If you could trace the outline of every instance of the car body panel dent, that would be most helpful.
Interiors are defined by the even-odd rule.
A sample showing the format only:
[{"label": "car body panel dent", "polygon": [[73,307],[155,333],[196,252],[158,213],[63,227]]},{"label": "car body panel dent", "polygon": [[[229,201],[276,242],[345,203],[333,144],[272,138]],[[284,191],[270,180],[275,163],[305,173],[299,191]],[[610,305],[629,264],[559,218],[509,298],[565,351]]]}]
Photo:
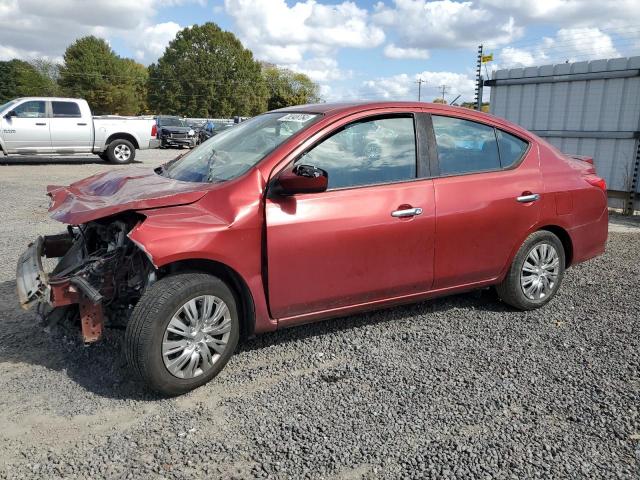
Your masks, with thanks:
[{"label": "car body panel dent", "polygon": [[133,168],[126,170],[116,170],[96,175],[74,183],[67,187],[47,186],[47,192],[52,200],[49,210],[50,216],[54,219],[67,224],[80,224],[126,211],[170,206],[195,202],[204,196],[211,185],[176,181],[162,176],[150,169]]}]

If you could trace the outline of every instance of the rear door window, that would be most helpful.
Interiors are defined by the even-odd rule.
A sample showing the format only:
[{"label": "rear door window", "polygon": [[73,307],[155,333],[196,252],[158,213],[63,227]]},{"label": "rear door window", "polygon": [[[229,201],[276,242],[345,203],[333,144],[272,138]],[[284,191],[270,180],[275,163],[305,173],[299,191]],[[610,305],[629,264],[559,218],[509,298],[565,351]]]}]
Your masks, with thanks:
[{"label": "rear door window", "polygon": [[79,107],[77,103],[73,102],[53,101],[52,106],[53,118],[80,118],[81,116]]},{"label": "rear door window", "polygon": [[493,127],[475,122],[452,117],[432,115],[434,133],[436,138],[440,175],[447,175],[462,174],[500,169],[501,167],[496,135]]}]

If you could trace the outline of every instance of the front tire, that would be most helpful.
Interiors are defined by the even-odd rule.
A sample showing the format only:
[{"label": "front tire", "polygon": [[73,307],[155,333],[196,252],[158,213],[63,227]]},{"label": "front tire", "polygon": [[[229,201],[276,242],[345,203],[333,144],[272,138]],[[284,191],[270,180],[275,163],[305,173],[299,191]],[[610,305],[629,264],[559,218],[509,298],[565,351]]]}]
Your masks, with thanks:
[{"label": "front tire", "polygon": [[227,363],[236,348],[240,335],[240,325],[235,297],[227,285],[218,278],[202,273],[184,273],[163,278],[147,289],[135,307],[125,333],[125,353],[130,368],[141,377],[150,388],[164,395],[173,396],[185,393],[206,383],[215,377]]},{"label": "front tire", "polygon": [[557,236],[548,231],[542,230],[533,233],[526,239],[516,255],[505,278],[496,288],[499,297],[506,303],[520,310],[530,310],[542,307],[554,297],[560,286],[565,270],[565,252],[562,243]]},{"label": "front tire", "polygon": [[135,158],[136,151],[134,145],[130,141],[123,139],[116,139],[111,141],[107,149],[107,155],[110,162],[118,164],[126,164],[132,162]]}]

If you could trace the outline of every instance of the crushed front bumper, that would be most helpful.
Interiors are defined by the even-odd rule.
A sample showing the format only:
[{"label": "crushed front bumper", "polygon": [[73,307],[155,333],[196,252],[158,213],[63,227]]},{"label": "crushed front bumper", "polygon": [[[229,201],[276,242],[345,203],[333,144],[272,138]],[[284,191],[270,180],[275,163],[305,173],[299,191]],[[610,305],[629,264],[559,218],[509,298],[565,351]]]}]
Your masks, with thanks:
[{"label": "crushed front bumper", "polygon": [[48,281],[48,277],[43,268],[41,259],[43,254],[43,247],[44,241],[43,237],[38,237],[36,241],[29,245],[26,251],[20,256],[17,266],[16,278],[18,299],[22,308],[29,309],[33,304],[41,302],[50,303],[51,295],[51,289]]},{"label": "crushed front bumper", "polygon": [[49,275],[43,268],[42,257],[57,258],[64,256],[68,251],[71,244],[69,235],[55,235],[51,236],[38,237],[19,258],[16,273],[17,293],[21,308],[28,309],[39,302],[55,308],[78,304],[83,338],[86,343],[91,343],[100,339],[102,335],[104,319],[101,296],[80,276]]}]

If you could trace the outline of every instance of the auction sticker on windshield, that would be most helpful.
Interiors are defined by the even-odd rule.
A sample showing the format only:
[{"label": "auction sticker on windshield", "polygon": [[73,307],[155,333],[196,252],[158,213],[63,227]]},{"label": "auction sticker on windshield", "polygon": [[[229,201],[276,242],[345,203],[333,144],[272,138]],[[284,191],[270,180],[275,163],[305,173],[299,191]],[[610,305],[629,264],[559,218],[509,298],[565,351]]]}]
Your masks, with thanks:
[{"label": "auction sticker on windshield", "polygon": [[310,120],[317,115],[311,114],[301,113],[297,114],[293,113],[290,113],[278,119],[278,121],[283,122],[287,121],[292,122],[297,122],[304,123]]}]

